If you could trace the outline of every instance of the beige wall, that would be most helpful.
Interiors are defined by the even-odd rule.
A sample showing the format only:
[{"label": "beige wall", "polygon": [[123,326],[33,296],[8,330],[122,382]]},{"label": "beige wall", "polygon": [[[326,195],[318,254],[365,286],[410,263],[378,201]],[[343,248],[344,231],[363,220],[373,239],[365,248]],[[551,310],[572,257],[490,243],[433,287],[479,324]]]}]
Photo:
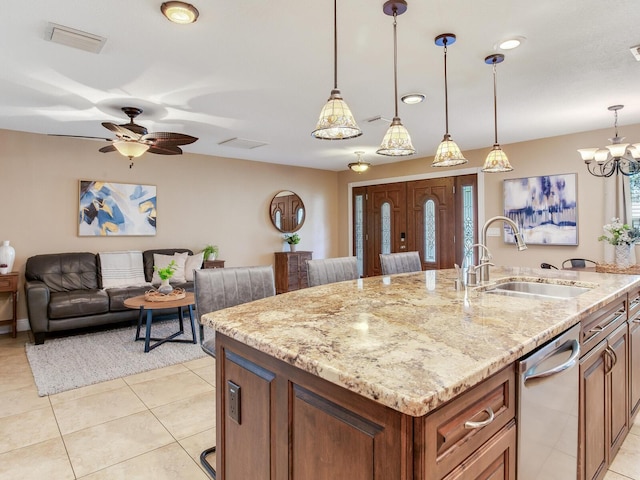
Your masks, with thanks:
[{"label": "beige wall", "polygon": [[[496,264],[505,265],[538,266],[542,261],[560,266],[563,260],[573,257],[589,258],[598,261],[603,260],[603,245],[596,238],[601,235],[604,222],[603,200],[606,189],[611,189],[612,179],[602,179],[590,175],[576,150],[577,148],[605,146],[612,135],[611,129],[549,138],[502,146],[515,170],[509,173],[484,175],[484,210],[481,215],[484,219],[503,214],[503,180],[507,179],[552,174],[577,173],[578,188],[578,246],[554,246],[532,245],[525,252],[518,252],[513,245],[505,244],[499,237],[490,237],[487,242]],[[375,166],[368,172],[359,175],[349,171],[340,172],[338,177],[339,207],[339,255],[348,255],[350,251],[348,197],[350,184],[366,182],[370,184],[386,183],[394,178],[406,176],[428,176],[448,171],[454,173],[454,168],[443,169],[431,167],[433,156],[390,164]],[[463,152],[469,162],[459,168],[467,170],[471,168],[480,169],[490,148]],[[620,134],[626,136],[628,140],[640,141],[640,125],[620,127]],[[463,149],[462,135],[456,137]],[[375,157],[366,160],[375,163]],[[494,227],[501,226],[497,222]]]},{"label": "beige wall", "polygon": [[[278,190],[293,190],[303,199],[307,212],[305,223],[299,233],[301,237],[300,249],[315,251],[313,256],[326,257],[337,256],[337,174],[333,172],[192,154],[179,156],[145,155],[130,170],[128,160],[115,153],[103,154],[96,151],[104,144],[92,141],[0,130],[0,240],[10,240],[16,251],[15,270],[21,272],[20,293],[22,297],[24,265],[28,257],[36,254],[78,251],[91,252],[157,248],[182,247],[200,251],[208,242],[220,245],[220,259],[226,260],[226,266],[241,266],[273,263],[273,252],[282,250],[283,236],[272,226],[268,212],[271,199]],[[81,179],[157,185],[158,215],[157,235],[152,237],[78,237],[77,232],[78,183]],[[19,302],[18,318],[26,318],[26,308],[22,298]],[[3,297],[0,301],[4,319],[10,302]]]}]

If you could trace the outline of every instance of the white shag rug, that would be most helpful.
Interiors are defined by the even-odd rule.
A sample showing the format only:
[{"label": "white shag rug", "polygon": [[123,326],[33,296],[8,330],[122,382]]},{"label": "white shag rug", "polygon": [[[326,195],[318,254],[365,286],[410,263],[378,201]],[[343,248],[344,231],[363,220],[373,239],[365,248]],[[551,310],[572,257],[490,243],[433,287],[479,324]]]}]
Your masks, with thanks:
[{"label": "white shag rug", "polygon": [[[76,388],[196,359],[206,356],[199,344],[167,342],[153,349],[149,353],[144,353],[144,340],[135,341],[136,326],[117,329],[60,338],[47,339],[43,345],[36,345],[29,343],[25,345],[27,357],[34,376],[39,396],[45,396]],[[178,331],[178,320],[174,319],[152,323],[151,337],[161,338]],[[184,334],[175,338],[180,339],[192,339],[189,321],[185,318],[184,327]],[[212,336],[213,330],[205,329],[205,338]],[[144,339],[144,324],[140,333]]]}]

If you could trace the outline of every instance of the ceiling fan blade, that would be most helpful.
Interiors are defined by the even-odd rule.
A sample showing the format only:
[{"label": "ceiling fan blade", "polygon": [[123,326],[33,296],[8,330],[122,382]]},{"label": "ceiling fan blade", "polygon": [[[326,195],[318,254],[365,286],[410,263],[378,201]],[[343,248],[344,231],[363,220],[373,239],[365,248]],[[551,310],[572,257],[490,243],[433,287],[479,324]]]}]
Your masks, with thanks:
[{"label": "ceiling fan blade", "polygon": [[116,151],[116,147],[113,145],[108,145],[99,149],[99,152],[104,153],[109,153],[115,151]]},{"label": "ceiling fan blade", "polygon": [[80,138],[97,140],[104,141],[112,142],[114,140],[113,139],[101,137],[89,136],[76,135],[56,134],[47,134],[50,136],[55,136],[73,138]]},{"label": "ceiling fan blade", "polygon": [[150,148],[146,151],[149,153],[165,155],[178,155],[183,153],[181,149],[177,146],[173,145],[161,144],[155,144],[150,146]]},{"label": "ceiling fan blade", "polygon": [[140,135],[120,125],[117,125],[110,122],[102,122],[102,125],[109,130],[115,133],[118,138],[126,140],[132,140],[137,141],[140,139]]},{"label": "ceiling fan blade", "polygon": [[142,136],[139,141],[154,143],[152,144],[172,145],[184,145],[194,143],[199,138],[188,135],[179,133],[165,132],[153,132]]}]

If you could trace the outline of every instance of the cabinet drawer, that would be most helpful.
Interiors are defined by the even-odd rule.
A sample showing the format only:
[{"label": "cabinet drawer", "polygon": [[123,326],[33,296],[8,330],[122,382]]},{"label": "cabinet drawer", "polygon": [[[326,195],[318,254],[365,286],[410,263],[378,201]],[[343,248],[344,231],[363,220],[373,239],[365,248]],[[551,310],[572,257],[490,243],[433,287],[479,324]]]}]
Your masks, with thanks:
[{"label": "cabinet drawer", "polygon": [[[514,367],[510,366],[446,404],[427,416],[416,420],[417,440],[425,445],[423,457],[417,466],[423,472],[424,478],[442,478],[486,442],[515,417],[515,374]],[[416,451],[420,451],[419,445],[416,445]]]},{"label": "cabinet drawer", "polygon": [[629,318],[635,317],[640,314],[640,289],[629,291],[628,296],[628,304]]},{"label": "cabinet drawer", "polygon": [[17,274],[9,274],[7,275],[0,275],[0,291],[6,292],[9,291],[13,291],[17,290],[18,276]]},{"label": "cabinet drawer", "polygon": [[621,298],[614,301],[581,321],[581,330],[580,337],[582,353],[584,355],[627,320],[626,298]]}]

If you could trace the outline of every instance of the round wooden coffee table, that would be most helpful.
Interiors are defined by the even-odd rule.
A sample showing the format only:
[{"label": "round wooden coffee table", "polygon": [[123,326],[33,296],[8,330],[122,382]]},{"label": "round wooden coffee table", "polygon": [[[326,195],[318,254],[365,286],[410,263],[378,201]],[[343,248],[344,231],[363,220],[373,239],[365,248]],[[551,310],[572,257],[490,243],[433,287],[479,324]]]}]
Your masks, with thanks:
[{"label": "round wooden coffee table", "polygon": [[[125,306],[132,309],[140,309],[135,341],[143,340],[140,336],[140,331],[146,310],[146,327],[144,352],[146,353],[158,346],[166,342],[197,343],[196,333],[193,315],[193,307],[195,303],[195,298],[193,293],[187,292],[185,297],[181,299],[166,301],[150,301],[146,300],[144,295],[141,295],[129,298],[124,301]],[[151,327],[154,310],[166,309],[177,308],[180,330],[164,338],[157,338],[151,337]],[[188,307],[189,314],[192,332],[192,339],[176,339],[176,337],[184,333],[184,324],[183,307]],[[151,345],[151,341],[157,342]]]}]

